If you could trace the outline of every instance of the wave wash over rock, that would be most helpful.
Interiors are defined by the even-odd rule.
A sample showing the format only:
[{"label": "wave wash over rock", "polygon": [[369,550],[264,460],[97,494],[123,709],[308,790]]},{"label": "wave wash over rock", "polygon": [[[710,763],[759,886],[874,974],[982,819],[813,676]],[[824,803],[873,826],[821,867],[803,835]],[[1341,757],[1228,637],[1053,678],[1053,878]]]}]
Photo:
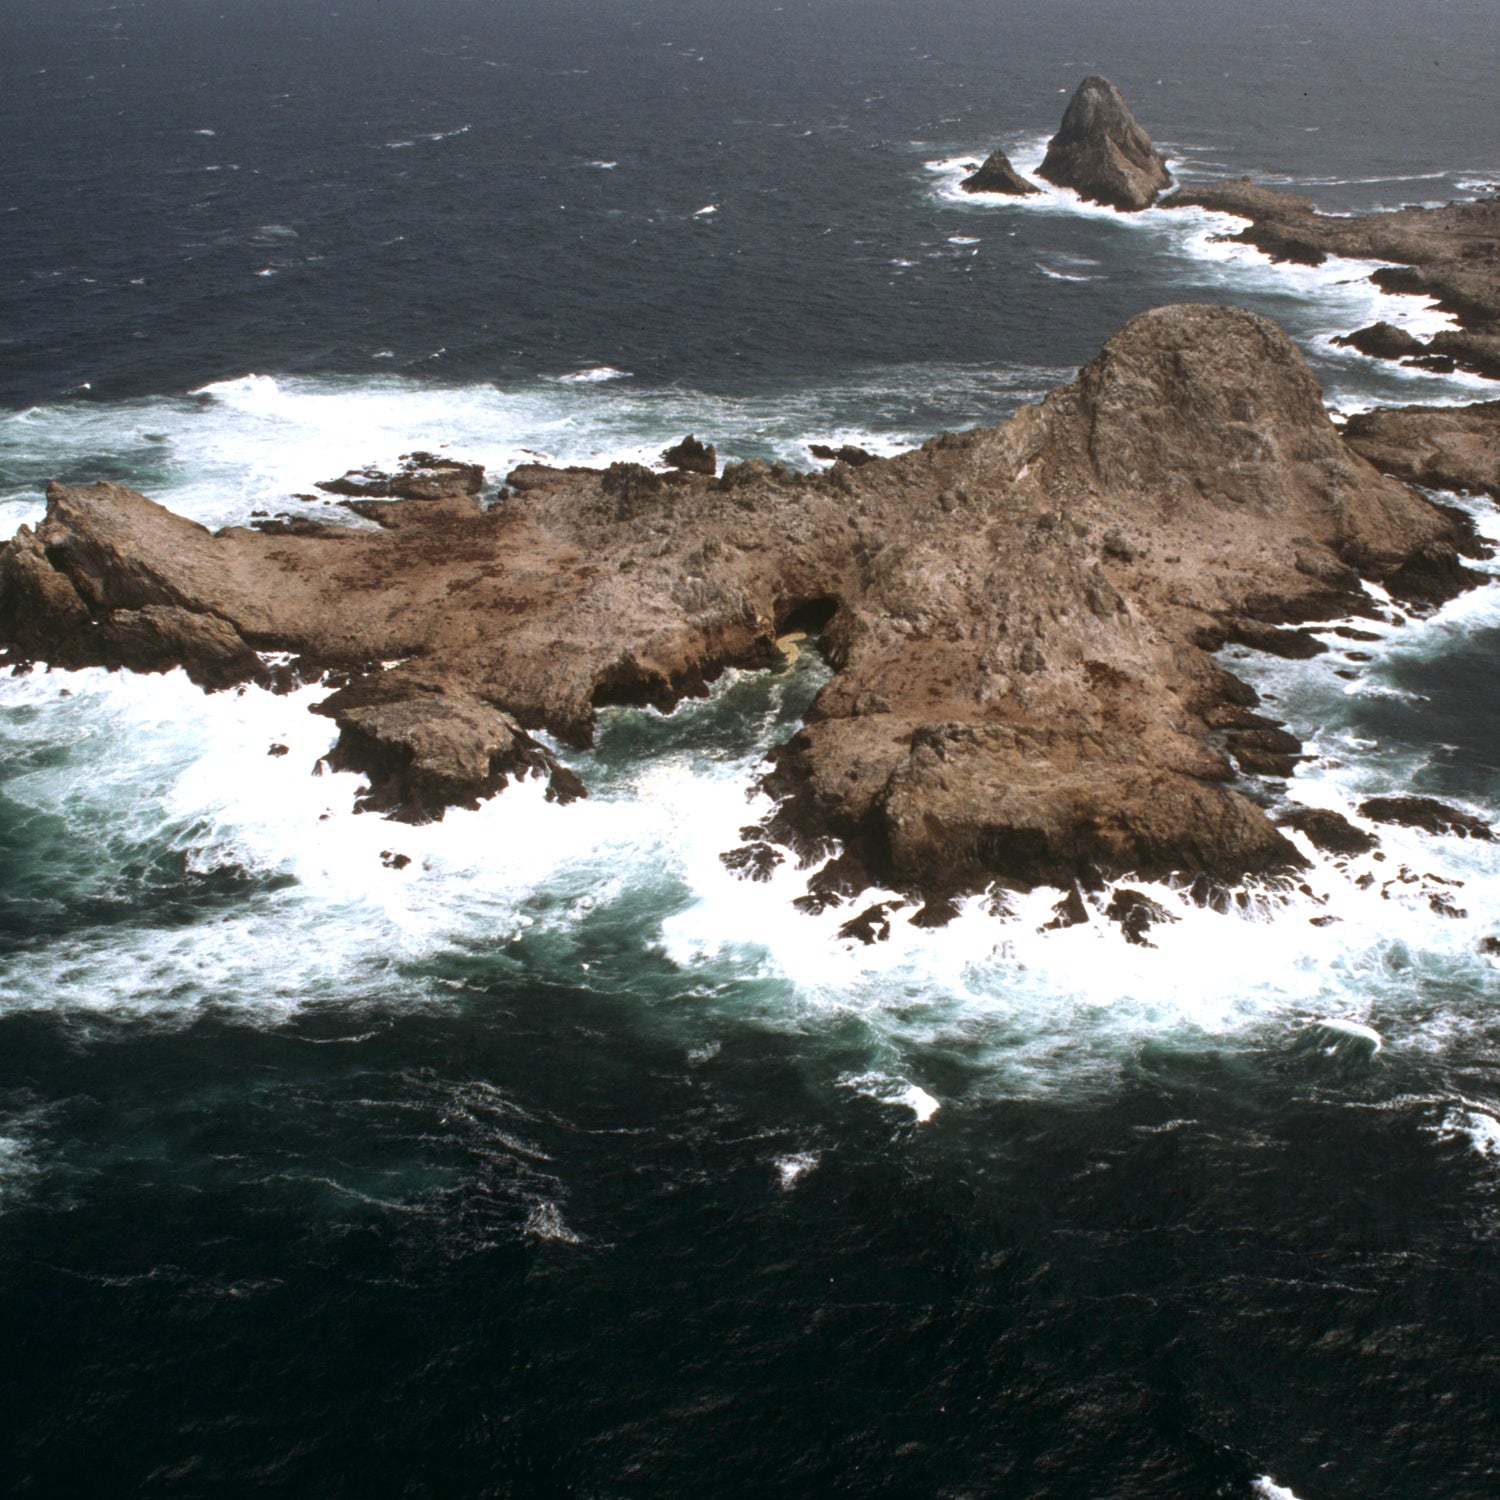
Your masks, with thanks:
[{"label": "wave wash over rock", "polygon": [[1074,189],[1085,199],[1128,212],[1148,208],[1172,182],[1165,159],[1132,114],[1119,89],[1107,79],[1096,75],[1084,79],[1067,107],[1058,132],[1051,141],[1037,175],[1057,185]]},{"label": "wave wash over rock", "polygon": [[1227,638],[1264,639],[1271,623],[1371,609],[1358,575],[1380,579],[1399,596],[1440,599],[1466,586],[1463,525],[1345,447],[1298,350],[1275,324],[1242,309],[1185,305],[1136,317],[1068,384],[994,429],[942,435],[904,455],[806,476],[752,461],[715,478],[617,465],[606,471],[518,469],[503,503],[487,511],[469,494],[369,506],[379,530],[328,527],[297,535],[206,530],[115,484],[50,489],[47,519],[0,552],[0,635],[16,657],[158,669],[179,660],[208,684],[265,675],[254,649],[299,652],[307,669],[358,668],[320,708],[342,727],[335,760],[371,777],[370,805],[422,818],[499,789],[508,773],[545,773],[563,799],[585,791],[526,731],[541,727],[574,744],[589,742],[597,705],[630,701],[669,706],[729,665],[774,666],[779,631],[815,624],[835,673],[766,778],[780,805],[769,834],[809,851],[830,835],[844,841],[843,874],[933,896],[978,889],[997,878],[1027,883],[1130,873],[1228,879],[1297,865],[1299,855],[1256,804],[1235,791],[1214,731],[1247,723],[1252,694],[1208,654]]}]

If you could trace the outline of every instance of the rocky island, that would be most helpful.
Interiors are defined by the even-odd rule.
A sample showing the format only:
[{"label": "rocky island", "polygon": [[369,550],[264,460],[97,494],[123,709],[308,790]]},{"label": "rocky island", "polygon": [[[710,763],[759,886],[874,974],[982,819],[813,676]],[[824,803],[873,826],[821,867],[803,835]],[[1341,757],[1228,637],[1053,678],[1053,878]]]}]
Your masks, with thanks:
[{"label": "rocky island", "polygon": [[[1184,304],[1137,316],[1070,382],[994,429],[939,435],[912,452],[802,473],[752,460],[709,474],[701,443],[684,450],[696,463],[664,474],[627,463],[600,470],[521,467],[487,508],[463,465],[384,487],[368,474],[349,503],[367,523],[209,531],[116,484],[49,489],[46,519],[0,550],[0,635],[12,659],[157,670],[180,664],[205,687],[334,672],[337,689],[318,707],[340,727],[333,762],[367,776],[366,807],[420,820],[491,794],[515,774],[540,774],[563,801],[588,790],[534,735],[587,745],[600,706],[636,702],[668,708],[730,666],[775,668],[783,632],[816,629],[834,674],[765,778],[778,811],[728,857],[748,870],[842,846],[809,898],[832,901],[875,880],[927,899],[930,909],[994,882],[1064,883],[1130,873],[1225,882],[1302,863],[1240,773],[1286,774],[1300,748],[1211,653],[1231,639],[1298,656],[1321,647],[1296,623],[1379,610],[1362,577],[1419,606],[1448,598],[1475,579],[1459,558],[1474,547],[1465,521],[1372,467],[1334,428],[1300,352],[1274,323],[1242,309]],[[268,652],[294,653],[295,669],[266,666]]]},{"label": "rocky island", "polygon": [[[1095,75],[1085,78],[1073,96],[1038,168],[1038,175],[1055,185],[1074,189],[1084,200],[1134,213],[1152,205],[1172,181],[1165,158],[1131,112],[1120,90],[1106,78]],[[960,186],[967,192],[1022,196],[1041,191],[1015,168],[1004,151],[997,148]]]}]

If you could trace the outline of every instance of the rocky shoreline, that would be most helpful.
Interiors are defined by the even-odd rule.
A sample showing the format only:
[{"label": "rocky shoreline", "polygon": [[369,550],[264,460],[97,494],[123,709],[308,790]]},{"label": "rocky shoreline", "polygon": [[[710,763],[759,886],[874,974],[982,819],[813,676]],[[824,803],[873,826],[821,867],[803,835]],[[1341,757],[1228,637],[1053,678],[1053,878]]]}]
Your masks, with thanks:
[{"label": "rocky shoreline", "polygon": [[1243,179],[1179,189],[1160,201],[1162,210],[1196,207],[1247,219],[1247,227],[1225,237],[1254,247],[1275,261],[1317,265],[1332,257],[1390,262],[1369,279],[1384,291],[1428,296],[1457,322],[1458,328],[1440,332],[1425,343],[1384,323],[1352,332],[1340,341],[1372,357],[1391,359],[1441,373],[1457,369],[1500,380],[1500,195],[1433,208],[1417,207],[1345,217],[1321,214],[1306,197],[1259,186]]},{"label": "rocky shoreline", "polygon": [[[754,461],[708,474],[702,444],[682,447],[695,468],[516,469],[497,505],[483,504],[471,469],[443,461],[432,483],[410,467],[397,498],[374,499],[375,475],[347,503],[378,526],[206,530],[115,484],[49,489],[47,519],[0,550],[0,636],[11,660],[160,670],[179,664],[206,687],[333,675],[337,690],[318,707],[340,726],[332,763],[366,776],[362,807],[420,821],[491,794],[516,775],[542,775],[560,802],[587,792],[535,735],[585,746],[601,705],[676,703],[731,666],[776,668],[785,632],[816,629],[834,674],[765,779],[777,812],[726,856],[747,874],[766,873],[789,848],[810,867],[838,841],[841,856],[815,875],[806,901],[822,906],[878,882],[926,901],[926,920],[939,921],[963,892],[1134,876],[1196,879],[1206,892],[1254,874],[1295,872],[1304,859],[1254,797],[1255,777],[1287,775],[1301,749],[1211,654],[1230,639],[1297,656],[1321,646],[1297,624],[1380,610],[1359,580],[1375,579],[1408,608],[1432,606],[1478,581],[1460,557],[1478,551],[1466,520],[1380,472],[1335,429],[1299,351],[1275,324],[1242,309],[1185,304],[1136,317],[1073,380],[998,428],[943,435],[892,459],[853,454],[812,475]],[[271,670],[261,656],[291,652],[295,666]]]}]

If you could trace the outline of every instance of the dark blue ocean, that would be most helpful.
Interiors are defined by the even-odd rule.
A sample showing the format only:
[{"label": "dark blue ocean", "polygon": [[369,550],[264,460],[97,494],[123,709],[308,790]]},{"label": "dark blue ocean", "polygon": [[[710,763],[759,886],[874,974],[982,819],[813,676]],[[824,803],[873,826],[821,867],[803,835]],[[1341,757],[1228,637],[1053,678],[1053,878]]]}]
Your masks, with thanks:
[{"label": "dark blue ocean", "polygon": [[[1480,945],[1500,930],[1500,845],[1387,829],[1379,856],[1315,865],[1306,896],[1222,915],[1153,888],[1179,919],[1142,950],[1104,921],[1042,933],[1055,892],[1038,891],[1005,920],[975,901],[938,933],[898,920],[876,948],[838,938],[845,911],[802,915],[790,865],[766,885],[736,881],[717,857],[765,807],[749,790],[828,674],[811,648],[786,673],[733,673],[677,713],[606,709],[595,749],[571,755],[594,795],[558,810],[531,783],[419,829],[353,814],[355,777],[312,774],[332,727],[307,711],[322,691],[204,695],[181,678],[36,671],[0,679],[0,1489],[13,1496],[666,1497],[832,1496],[1459,1500],[1500,1494],[1500,970]],[[40,517],[46,480],[119,479],[212,526],[263,510],[327,514],[311,485],[349,467],[435,446],[487,463],[645,461],[690,430],[732,455],[811,465],[813,441],[896,451],[941,429],[996,422],[1070,375],[1133,313],[1170,300],[1236,301],[1286,325],[1337,407],[1494,399],[1493,383],[1386,368],[1330,341],[1377,318],[1435,329],[1433,308],[1373,290],[1366,265],[1282,268],[1214,237],[1235,225],[1190,212],[1122,217],[1057,191],[1023,204],[964,197],[957,180],[996,143],[1032,167],[1084,75],[1111,76],[1186,182],[1247,173],[1341,212],[1473,196],[1500,179],[1494,0],[1138,0],[741,0],[4,0],[0,30],[0,538]],[[1353,815],[1361,797],[1413,788],[1500,821],[1500,586],[1304,663],[1232,656],[1311,751],[1286,796]]]}]

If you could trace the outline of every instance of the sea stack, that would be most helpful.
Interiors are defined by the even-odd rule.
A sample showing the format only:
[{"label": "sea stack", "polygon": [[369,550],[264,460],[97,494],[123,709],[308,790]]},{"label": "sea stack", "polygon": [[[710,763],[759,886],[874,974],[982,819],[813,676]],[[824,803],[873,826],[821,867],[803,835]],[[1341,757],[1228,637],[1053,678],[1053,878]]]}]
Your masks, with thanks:
[{"label": "sea stack", "polygon": [[1018,196],[1040,193],[1040,189],[1018,172],[1002,149],[997,148],[990,154],[979,168],[961,183],[962,190],[972,193],[993,193]]},{"label": "sea stack", "polygon": [[1119,89],[1102,76],[1090,76],[1081,83],[1066,110],[1058,133],[1052,138],[1038,175],[1057,185],[1072,188],[1086,199],[1127,212],[1145,210],[1172,181],[1165,159],[1133,116]]}]

